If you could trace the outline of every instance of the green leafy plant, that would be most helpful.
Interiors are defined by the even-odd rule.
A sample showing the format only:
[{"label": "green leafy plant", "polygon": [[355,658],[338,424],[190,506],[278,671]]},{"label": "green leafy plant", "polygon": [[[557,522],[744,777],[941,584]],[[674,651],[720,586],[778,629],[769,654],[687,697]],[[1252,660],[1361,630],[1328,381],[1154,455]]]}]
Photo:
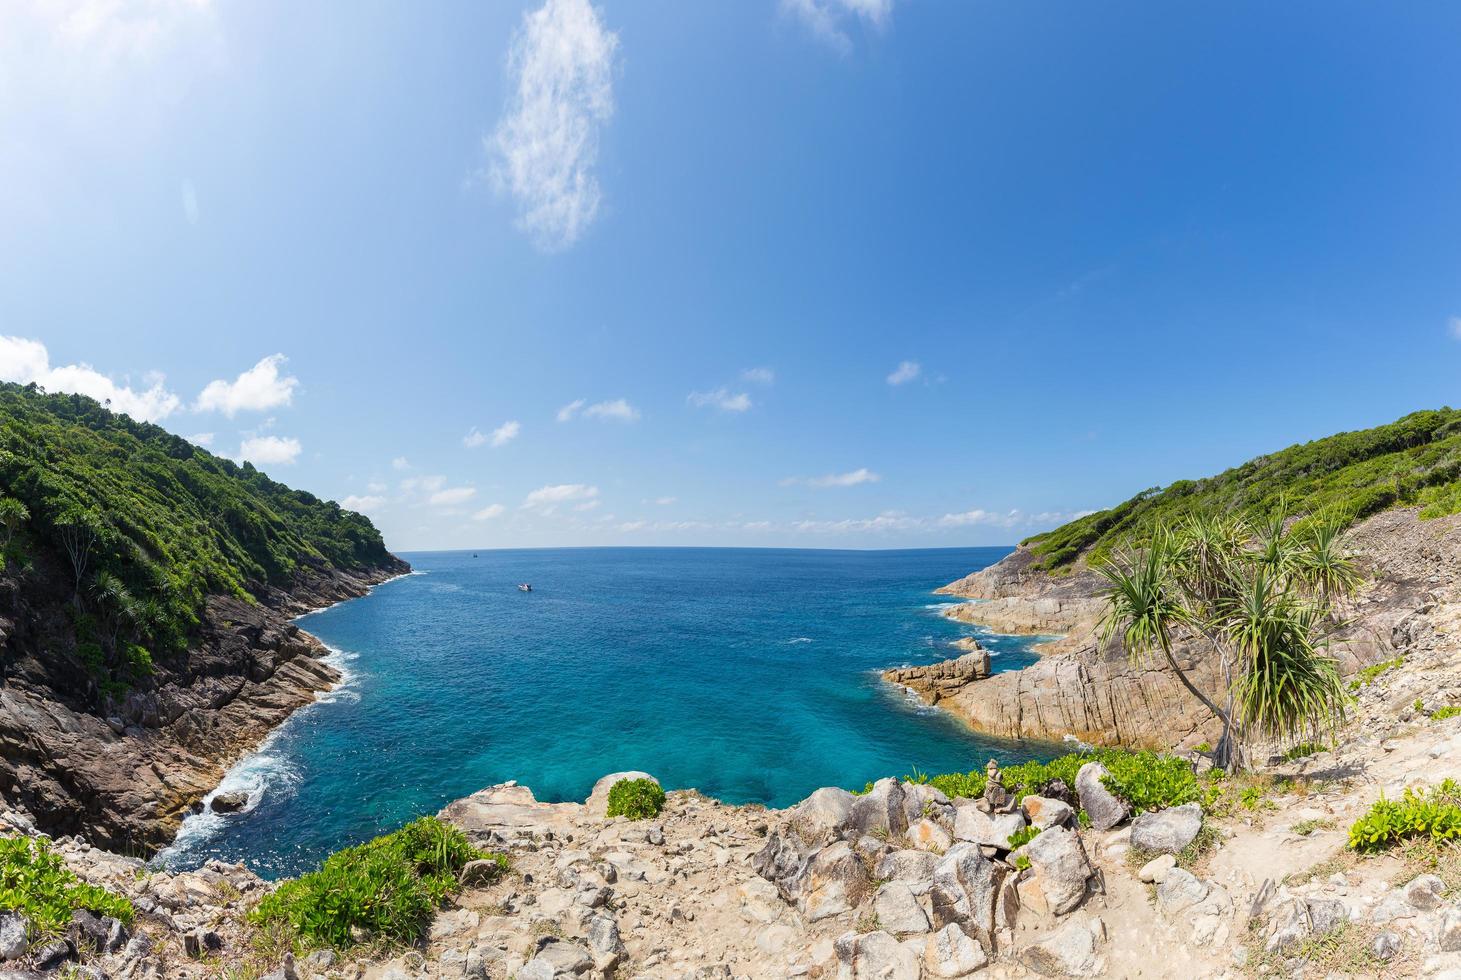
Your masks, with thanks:
[{"label": "green leafy plant", "polygon": [[666,793],[654,780],[643,778],[633,779],[621,779],[611,787],[608,795],[606,815],[611,818],[622,815],[632,820],[651,818],[660,814],[666,800]]},{"label": "green leafy plant", "polygon": [[307,945],[324,944],[344,948],[362,939],[404,944],[415,942],[423,935],[439,906],[458,889],[460,872],[468,862],[481,859],[496,863],[499,875],[509,867],[505,856],[478,851],[457,829],[433,817],[423,817],[392,833],[330,855],[319,869],[285,883],[259,903],[250,918],[260,925],[285,927]]},{"label": "green leafy plant", "polygon": [[1409,839],[1426,838],[1434,842],[1446,842],[1461,838],[1461,788],[1454,780],[1446,779],[1438,786],[1422,792],[1407,788],[1400,800],[1387,800],[1383,796],[1373,804],[1369,811],[1352,825],[1349,832],[1348,847],[1361,852],[1379,852]]},{"label": "green leafy plant", "polygon": [[1461,706],[1447,705],[1437,709],[1429,714],[1432,720],[1443,720],[1461,715]]},{"label": "green leafy plant", "polygon": [[1297,822],[1291,826],[1292,832],[1300,836],[1308,836],[1316,831],[1331,829],[1333,825],[1333,821],[1323,818],[1308,819]]},{"label": "green leafy plant", "polygon": [[1391,669],[1403,665],[1405,657],[1401,656],[1389,660],[1380,662],[1361,669],[1349,683],[1350,692],[1356,692],[1368,686],[1382,674]]},{"label": "green leafy plant", "polygon": [[1282,754],[1285,761],[1293,761],[1301,758],[1305,758],[1327,750],[1328,746],[1323,743],[1311,741],[1305,741],[1292,747]]},{"label": "green leafy plant", "polygon": [[1028,825],[1011,834],[1007,841],[1007,846],[1009,850],[1014,850],[1025,845],[1038,836],[1041,829],[1032,825]]},{"label": "green leafy plant", "polygon": [[45,841],[22,837],[0,837],[0,910],[19,912],[31,921],[32,938],[61,933],[69,923],[74,911],[82,909],[130,923],[134,914],[131,902],[100,887],[86,883],[66,867],[64,860]]}]

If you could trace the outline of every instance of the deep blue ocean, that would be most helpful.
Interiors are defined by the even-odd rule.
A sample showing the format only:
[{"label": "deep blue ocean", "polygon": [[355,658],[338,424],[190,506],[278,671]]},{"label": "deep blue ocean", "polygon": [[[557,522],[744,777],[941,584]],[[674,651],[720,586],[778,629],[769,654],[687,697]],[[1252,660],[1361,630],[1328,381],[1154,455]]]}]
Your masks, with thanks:
[{"label": "deep blue ocean", "polygon": [[1004,557],[1006,548],[875,551],[607,548],[406,554],[416,573],[379,586],[372,594],[305,617],[299,623],[330,646],[347,678],[340,688],[293,716],[254,754],[229,771],[224,787],[249,789],[252,802],[243,814],[193,816],[162,860],[172,867],[195,866],[211,856],[243,861],[268,878],[307,870],[333,850],[377,835],[492,783],[516,778],[544,800],[579,800],[603,773],[634,768],[652,772],[668,788],[694,787],[721,800],[786,806],[826,784],[855,788],[880,776],[980,768],[992,754],[1005,763],[1054,754],[1054,746],[981,737],[939,711],[923,708],[877,677],[883,667],[947,659],[958,637],[975,634],[994,654],[995,671],[1029,664],[1028,639],[992,635],[938,615],[948,600],[931,590]]}]

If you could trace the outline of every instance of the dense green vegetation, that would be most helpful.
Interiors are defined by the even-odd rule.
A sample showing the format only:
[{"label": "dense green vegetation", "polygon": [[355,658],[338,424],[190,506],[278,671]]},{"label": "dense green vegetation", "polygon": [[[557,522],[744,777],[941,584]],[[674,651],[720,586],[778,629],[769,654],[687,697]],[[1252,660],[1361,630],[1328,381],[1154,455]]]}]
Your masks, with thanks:
[{"label": "dense green vegetation", "polygon": [[380,535],[367,518],[271,480],[252,466],[219,458],[158,427],[115,414],[83,395],[46,394],[32,386],[0,384],[0,561],[10,573],[26,576],[42,557],[65,571],[79,659],[100,678],[114,683],[135,681],[150,672],[153,655],[169,655],[184,649],[209,593],[255,599],[265,586],[286,584],[300,564],[316,560],[347,569],[377,565],[389,557]]},{"label": "dense green vegetation", "polygon": [[1158,526],[1171,526],[1193,513],[1221,513],[1262,521],[1287,506],[1292,514],[1307,515],[1338,511],[1358,520],[1395,505],[1421,505],[1423,518],[1431,518],[1461,511],[1461,411],[1446,408],[1413,413],[1392,424],[1331,436],[1262,456],[1213,477],[1148,490],[1115,507],[1091,514],[1026,540],[1045,569],[1069,567],[1078,557],[1101,558],[1125,541],[1144,542]]},{"label": "dense green vegetation", "polygon": [[[1001,769],[1001,783],[1018,801],[1027,795],[1047,795],[1053,783],[1058,781],[1073,791],[1079,769],[1088,762],[1101,762],[1110,773],[1102,780],[1105,786],[1132,806],[1135,812],[1162,809],[1190,802],[1204,802],[1212,795],[1199,782],[1190,763],[1183,758],[1144,751],[1096,748],[1091,751],[1067,754],[1046,762],[1030,761]],[[988,776],[983,769],[969,772],[932,775],[917,773],[905,778],[908,782],[927,783],[951,798],[976,798],[984,794]]]},{"label": "dense green vegetation", "polygon": [[112,916],[126,923],[131,922],[135,910],[129,900],[96,886],[82,882],[45,841],[22,837],[0,837],[0,910],[19,912],[29,920],[32,937],[60,934],[70,922],[74,911],[84,909],[102,916]]},{"label": "dense green vegetation", "polygon": [[1440,785],[1423,792],[1407,789],[1400,800],[1379,799],[1366,814],[1354,823],[1349,832],[1349,847],[1362,852],[1378,852],[1411,839],[1426,839],[1439,843],[1453,841],[1461,837],[1461,788],[1454,780],[1446,779]]},{"label": "dense green vegetation", "polygon": [[460,831],[434,817],[422,817],[393,833],[332,854],[318,870],[284,883],[257,906],[250,916],[257,924],[282,927],[304,945],[327,945],[344,948],[357,942],[382,940],[389,943],[410,944],[420,939],[443,903],[458,890],[461,871],[472,860],[487,860],[496,864],[498,875],[508,870],[506,857],[477,851]]},{"label": "dense green vegetation", "polygon": [[636,779],[622,779],[613,784],[608,794],[606,816],[610,818],[622,815],[631,820],[651,818],[660,814],[666,800],[666,794],[659,784],[650,779],[640,778]]}]

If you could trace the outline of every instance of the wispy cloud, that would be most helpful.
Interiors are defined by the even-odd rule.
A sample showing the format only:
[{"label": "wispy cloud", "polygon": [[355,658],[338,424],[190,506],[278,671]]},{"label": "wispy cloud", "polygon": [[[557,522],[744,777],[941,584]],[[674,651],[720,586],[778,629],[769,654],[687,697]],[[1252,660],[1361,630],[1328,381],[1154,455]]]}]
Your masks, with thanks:
[{"label": "wispy cloud", "polygon": [[234,381],[216,380],[209,383],[200,394],[194,406],[195,411],[219,411],[231,418],[241,411],[262,411],[289,405],[298,382],[296,377],[282,375],[280,369],[287,359],[283,354],[274,354],[263,358],[252,367],[240,374]]},{"label": "wispy cloud", "polygon": [[583,407],[586,403],[586,399],[577,399],[566,404],[559,409],[556,415],[557,421],[562,422],[566,422],[572,420]]},{"label": "wispy cloud", "polygon": [[302,450],[302,445],[297,438],[268,435],[261,435],[244,439],[241,444],[237,458],[258,465],[291,465],[296,461]]},{"label": "wispy cloud", "polygon": [[185,436],[184,438],[195,445],[206,448],[212,445],[216,434],[212,432],[201,432]]},{"label": "wispy cloud", "polygon": [[25,384],[34,383],[48,390],[86,395],[139,421],[159,422],[181,408],[181,400],[165,387],[163,377],[155,372],[147,377],[148,388],[138,390],[125,383],[118,383],[85,363],[51,367],[47,348],[41,342],[24,338],[0,335],[0,380]]},{"label": "wispy cloud", "polygon": [[519,209],[518,225],[545,251],[558,251],[574,244],[596,218],[602,193],[595,173],[600,131],[614,113],[613,78],[618,36],[605,28],[598,12],[585,0],[548,0],[541,8],[526,13],[508,53],[508,71],[515,86],[502,118],[493,134],[484,141],[491,159],[490,174],[498,190],[511,194]]},{"label": "wispy cloud", "polygon": [[482,432],[474,425],[463,438],[463,444],[468,448],[476,448],[489,443],[492,448],[498,448],[506,444],[518,436],[521,426],[518,421],[512,420],[504,423],[493,430],[490,434]]},{"label": "wispy cloud", "polygon": [[752,401],[747,392],[733,392],[723,386],[712,391],[700,392],[692,392],[687,400],[694,407],[713,407],[725,412],[740,413],[747,411],[752,407]]},{"label": "wispy cloud", "polygon": [[473,497],[477,492],[475,487],[463,486],[438,490],[432,493],[429,498],[429,503],[434,506],[458,506],[465,503]]},{"label": "wispy cloud", "polygon": [[500,504],[494,503],[475,512],[472,516],[474,521],[484,521],[493,519],[498,517],[505,513],[506,508]]},{"label": "wispy cloud", "polygon": [[949,527],[983,525],[1010,528],[1018,526],[1037,526],[1050,527],[1057,526],[1095,512],[1087,509],[1069,512],[1049,511],[1028,514],[1017,508],[1006,511],[991,511],[979,508],[963,512],[945,514],[937,521],[942,526]]},{"label": "wispy cloud", "polygon": [[891,17],[893,0],[782,0],[783,10],[803,23],[813,35],[844,56],[852,51],[852,40],[845,27],[850,20],[857,20],[877,30],[885,28]]},{"label": "wispy cloud", "polygon": [[629,422],[638,420],[641,416],[639,410],[622,398],[592,404],[583,410],[584,417]]},{"label": "wispy cloud", "polygon": [[550,513],[557,505],[571,502],[591,500],[598,497],[599,491],[597,486],[581,484],[558,484],[543,486],[527,494],[522,505],[523,509],[533,509]]},{"label": "wispy cloud", "polygon": [[901,362],[895,370],[887,376],[886,380],[889,385],[898,386],[911,382],[920,376],[922,369],[917,361],[906,360]]},{"label": "wispy cloud", "polygon": [[1448,329],[1450,334],[1454,339],[1461,340],[1461,316],[1454,316],[1449,318],[1448,325]]},{"label": "wispy cloud", "polygon": [[741,379],[749,383],[769,386],[775,382],[775,371],[767,366],[747,368],[741,372]]},{"label": "wispy cloud", "polygon": [[392,459],[391,464],[392,468],[397,471],[403,471],[409,469],[411,465],[406,457],[399,456]]},{"label": "wispy cloud", "polygon": [[779,482],[784,486],[802,485],[817,488],[848,487],[869,483],[879,482],[881,475],[866,468],[859,469],[839,474],[828,474],[817,477],[788,477]]},{"label": "wispy cloud", "polygon": [[385,497],[378,495],[349,495],[339,502],[343,508],[361,513],[368,513],[379,510],[386,502]]},{"label": "wispy cloud", "polygon": [[803,520],[794,522],[790,525],[792,529],[800,532],[837,533],[880,532],[917,529],[926,525],[926,521],[922,518],[912,517],[900,511],[885,511],[872,518],[845,519],[837,520]]}]

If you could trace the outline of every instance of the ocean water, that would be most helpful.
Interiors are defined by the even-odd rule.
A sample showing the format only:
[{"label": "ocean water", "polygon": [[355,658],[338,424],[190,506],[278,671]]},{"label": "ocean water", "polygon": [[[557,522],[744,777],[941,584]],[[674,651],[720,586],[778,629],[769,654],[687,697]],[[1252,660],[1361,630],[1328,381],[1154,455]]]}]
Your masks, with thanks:
[{"label": "ocean water", "polygon": [[824,784],[855,788],[884,775],[972,769],[995,757],[1006,763],[1055,754],[1055,746],[982,737],[943,713],[919,705],[876,675],[885,667],[947,659],[953,639],[973,634],[992,651],[995,671],[1031,663],[1030,639],[996,636],[938,615],[949,601],[931,590],[1005,556],[1007,548],[865,551],[635,548],[487,551],[407,554],[417,572],[380,586],[371,594],[301,618],[300,624],[330,646],[346,682],[294,716],[228,774],[223,786],[251,792],[245,813],[192,816],[161,861],[171,867],[193,867],[210,857],[243,861],[267,877],[300,873],[338,848],[370,838],[492,783],[517,779],[547,801],[583,799],[600,775],[629,768],[652,772],[669,788],[693,787],[726,801],[788,806]]}]

